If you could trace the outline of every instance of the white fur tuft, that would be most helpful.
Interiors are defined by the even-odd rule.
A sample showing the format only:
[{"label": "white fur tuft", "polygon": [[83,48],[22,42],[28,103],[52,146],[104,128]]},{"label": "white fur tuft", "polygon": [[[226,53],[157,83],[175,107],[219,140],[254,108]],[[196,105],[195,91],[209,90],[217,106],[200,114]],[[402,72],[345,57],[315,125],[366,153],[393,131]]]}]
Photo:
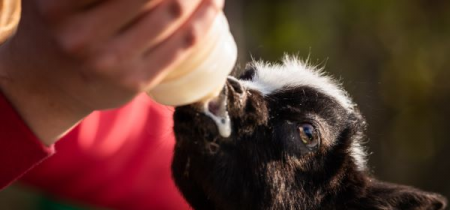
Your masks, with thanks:
[{"label": "white fur tuft", "polygon": [[313,88],[330,97],[335,99],[339,104],[349,111],[353,110],[354,104],[345,91],[330,77],[325,75],[322,71],[322,69],[317,69],[313,66],[309,66],[297,58],[292,56],[285,56],[283,60],[283,64],[272,64],[259,61],[253,64],[257,70],[255,75],[252,81],[246,81],[242,82],[246,87],[260,91],[262,94],[267,95],[287,87],[301,87],[303,86]]},{"label": "white fur tuft", "polygon": [[[273,64],[260,61],[254,61],[253,65],[257,70],[255,75],[252,81],[241,81],[242,84],[248,88],[260,91],[264,95],[268,95],[288,87],[310,87],[332,98],[348,111],[353,111],[355,105],[348,95],[346,91],[343,90],[340,84],[330,77],[325,74],[322,69],[311,66],[295,57],[286,55],[283,60],[282,64]],[[358,169],[362,171],[366,169],[366,151],[359,141],[353,141],[349,151]]]},{"label": "white fur tuft", "polygon": [[353,141],[350,148],[350,153],[358,169],[358,170],[363,171],[366,169],[367,163],[367,153],[364,148],[359,141]]}]

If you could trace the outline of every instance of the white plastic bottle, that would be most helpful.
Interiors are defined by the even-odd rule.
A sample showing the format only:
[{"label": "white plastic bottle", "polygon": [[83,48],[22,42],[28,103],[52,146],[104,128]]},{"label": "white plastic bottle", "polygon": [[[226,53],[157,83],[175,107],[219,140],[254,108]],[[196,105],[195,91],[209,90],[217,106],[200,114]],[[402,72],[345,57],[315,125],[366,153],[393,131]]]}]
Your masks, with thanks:
[{"label": "white plastic bottle", "polygon": [[179,65],[168,75],[164,78],[162,82],[147,92],[154,100],[162,104],[175,106],[179,106],[207,100],[218,95],[225,83],[228,75],[232,70],[235,64],[237,57],[237,49],[236,44],[230,32],[228,24],[225,16],[222,12],[214,22],[204,40],[201,40],[193,50],[190,56]]}]

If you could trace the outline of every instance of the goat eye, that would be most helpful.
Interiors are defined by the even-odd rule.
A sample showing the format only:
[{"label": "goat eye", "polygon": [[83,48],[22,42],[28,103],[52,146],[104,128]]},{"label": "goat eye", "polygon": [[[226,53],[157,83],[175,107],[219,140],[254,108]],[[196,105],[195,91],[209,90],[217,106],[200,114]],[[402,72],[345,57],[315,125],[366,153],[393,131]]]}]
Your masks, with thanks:
[{"label": "goat eye", "polygon": [[316,131],[315,127],[310,124],[306,124],[306,123],[299,126],[299,131],[300,137],[302,141],[308,148],[313,149],[320,145],[320,141],[319,136],[317,131]]}]

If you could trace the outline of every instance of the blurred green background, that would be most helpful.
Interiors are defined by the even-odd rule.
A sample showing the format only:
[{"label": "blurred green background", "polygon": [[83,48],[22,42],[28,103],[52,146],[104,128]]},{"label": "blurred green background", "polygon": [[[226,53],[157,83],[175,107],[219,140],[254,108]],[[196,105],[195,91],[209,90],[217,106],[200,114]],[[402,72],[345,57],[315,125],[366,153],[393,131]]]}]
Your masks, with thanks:
[{"label": "blurred green background", "polygon": [[370,168],[374,175],[383,180],[415,186],[426,190],[439,192],[450,198],[450,31],[450,1],[443,0],[293,0],[228,0],[227,10],[232,28],[240,48],[241,65],[251,57],[277,62],[285,52],[296,54],[305,59],[309,57],[310,63],[325,66],[325,70],[342,82],[358,105],[368,122],[367,143],[370,153]]},{"label": "blurred green background", "polygon": [[[438,192],[450,197],[450,80],[450,1],[442,0],[299,0],[227,0],[226,12],[240,51],[239,65],[244,66],[251,56],[257,59],[276,61],[285,53],[297,54],[304,59],[309,57],[310,63],[325,66],[326,71],[342,81],[345,87],[350,93],[367,119],[369,125],[367,143],[370,153],[370,168],[374,175],[383,180],[415,186],[426,190]],[[16,186],[0,193],[0,209],[63,209],[67,210],[88,209],[87,207],[72,207],[64,201],[56,201],[33,191]]]}]

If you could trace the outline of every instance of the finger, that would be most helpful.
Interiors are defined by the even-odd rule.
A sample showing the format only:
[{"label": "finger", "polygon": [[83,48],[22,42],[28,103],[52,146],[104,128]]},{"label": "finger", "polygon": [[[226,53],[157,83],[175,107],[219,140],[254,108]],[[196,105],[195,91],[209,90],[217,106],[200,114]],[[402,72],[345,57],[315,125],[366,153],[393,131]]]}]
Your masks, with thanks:
[{"label": "finger", "polygon": [[108,43],[108,47],[104,49],[105,54],[101,57],[98,60],[100,66],[113,66],[130,58],[135,57],[141,54],[166,39],[178,29],[192,14],[199,6],[202,1],[203,0],[168,0],[163,3],[143,17],[141,20],[116,37],[112,42]]},{"label": "finger", "polygon": [[63,26],[57,29],[61,38],[60,42],[67,51],[82,54],[88,56],[96,51],[99,47],[101,48],[110,38],[124,27],[131,22],[143,12],[150,10],[159,4],[162,0],[109,0],[98,6],[92,8],[85,12],[77,14],[66,21]]},{"label": "finger", "polygon": [[38,0],[38,8],[44,18],[48,21],[52,22],[52,23],[60,21],[65,17],[78,11],[83,10],[92,6],[108,0]]},{"label": "finger", "polygon": [[190,51],[199,44],[201,44],[201,35],[207,34],[213,22],[217,17],[219,10],[213,5],[211,1],[205,1],[200,6],[193,16],[184,24],[180,30],[166,40],[164,42],[142,56],[141,65],[136,69],[134,74],[129,74],[130,76],[126,81],[131,85],[139,84],[142,90],[148,90],[158,83],[169,73],[168,70],[171,69],[177,65],[188,56]]}]

